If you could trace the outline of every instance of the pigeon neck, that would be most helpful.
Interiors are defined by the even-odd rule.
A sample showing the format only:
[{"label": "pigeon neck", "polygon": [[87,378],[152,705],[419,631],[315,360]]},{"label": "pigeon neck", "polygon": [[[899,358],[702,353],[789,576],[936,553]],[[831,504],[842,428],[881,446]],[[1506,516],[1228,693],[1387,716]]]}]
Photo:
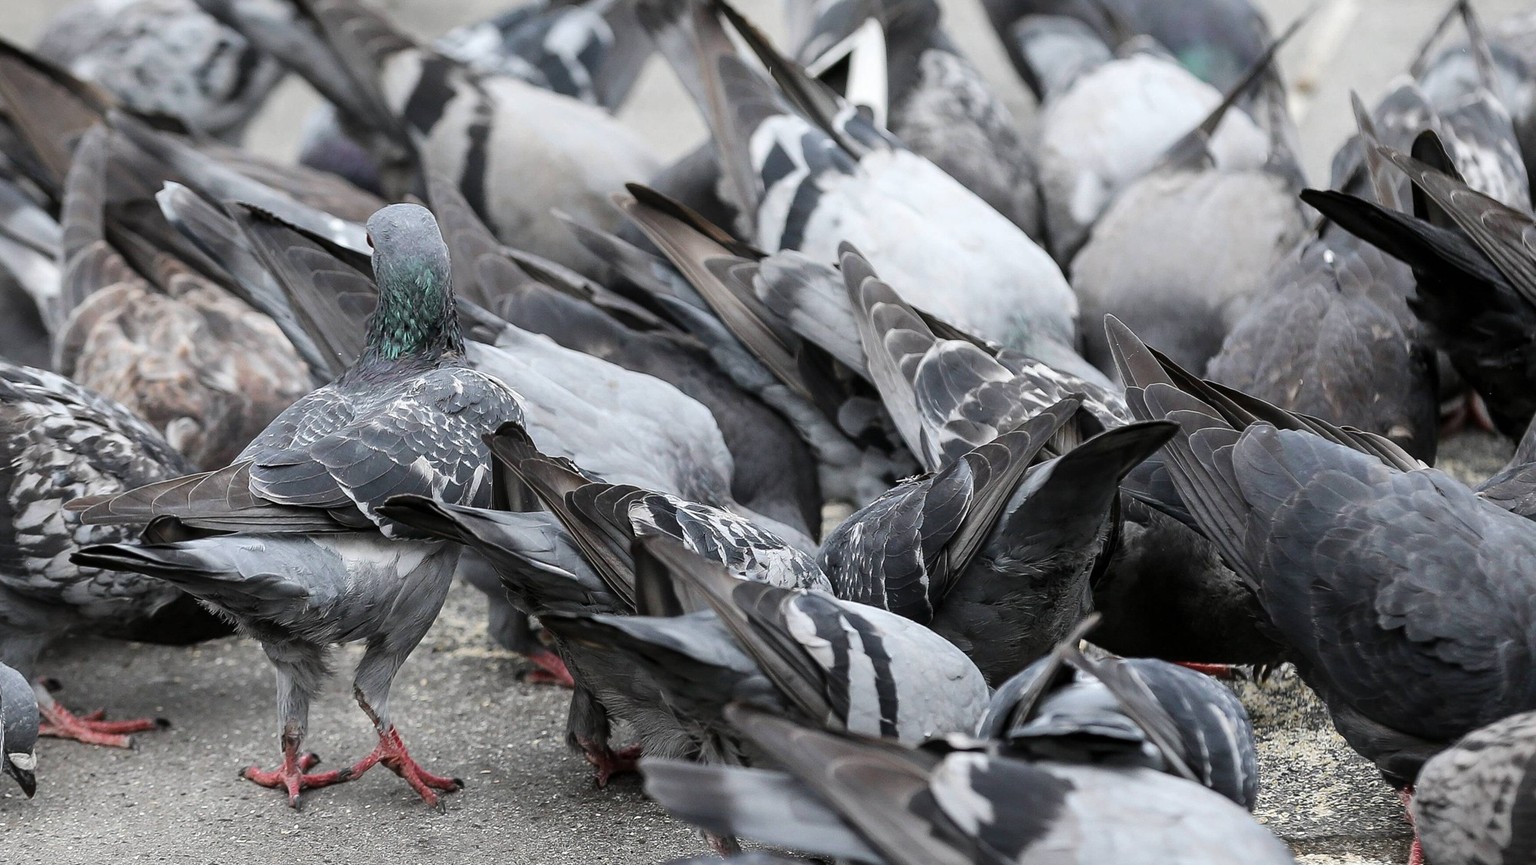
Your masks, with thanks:
[{"label": "pigeon neck", "polygon": [[434,358],[463,352],[463,340],[455,305],[446,251],[434,256],[400,256],[378,249],[374,256],[374,271],[379,290],[378,306],[370,320],[364,357],[388,360],[407,358]]}]

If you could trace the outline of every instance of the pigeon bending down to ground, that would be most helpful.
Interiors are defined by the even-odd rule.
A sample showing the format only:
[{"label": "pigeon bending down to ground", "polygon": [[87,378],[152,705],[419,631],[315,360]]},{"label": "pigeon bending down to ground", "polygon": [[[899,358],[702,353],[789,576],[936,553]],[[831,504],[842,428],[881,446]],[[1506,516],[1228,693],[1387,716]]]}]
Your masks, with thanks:
[{"label": "pigeon bending down to ground", "polygon": [[[59,509],[64,502],[83,496],[113,494],[192,471],[191,465],[171,448],[157,432],[120,405],[53,373],[0,364],[0,661],[36,679],[39,654],[58,639],[74,633],[162,642],[191,642],[229,633],[229,628],[173,586],[138,575],[75,566],[68,557],[82,545],[130,540],[136,533],[122,526],[81,526]],[[38,683],[35,694],[44,719],[44,734],[105,746],[129,747],[128,733],[156,728],[156,721],[106,721],[75,715],[56,702],[48,688]]]},{"label": "pigeon bending down to ground", "polygon": [[[252,767],[243,774],[256,783],[283,789],[296,807],[301,790],[351,780],[380,762],[401,776],[431,805],[461,782],[426,772],[411,758],[391,717],[389,695],[395,674],[433,622],[447,594],[459,547],[420,539],[377,513],[385,498],[396,493],[432,494],[452,503],[488,503],[488,453],[481,437],[521,415],[515,396],[502,383],[465,367],[447,251],[430,212],[416,205],[391,205],[368,220],[379,297],[362,354],[341,376],[287,409],[225,469],[156,484],[115,496],[89,498],[73,504],[87,523],[152,523],[147,544],[89,547],[73,556],[78,564],[142,572],[183,588],[233,620],[243,632],[260,640],[275,669],[283,756],[280,768],[268,772]],[[377,730],[379,746],[356,765],[335,771],[308,773],[318,758],[302,752],[310,701],[327,675],[326,660],[331,643],[367,641],[354,678],[354,696]]]},{"label": "pigeon bending down to ground", "polygon": [[14,779],[29,799],[34,795],[36,787],[35,773],[36,763],[35,743],[39,733],[39,710],[32,687],[21,673],[0,662],[0,770]]},{"label": "pigeon bending down to ground", "polygon": [[1415,789],[1410,812],[1419,835],[1425,860],[1434,865],[1518,865],[1536,860],[1536,787],[1536,711],[1508,717],[1475,731],[1425,764]]},{"label": "pigeon bending down to ground", "polygon": [[1536,651],[1530,626],[1536,578],[1526,564],[1536,553],[1536,524],[1481,499],[1454,478],[1416,462],[1385,439],[1257,405],[1258,413],[1244,410],[1236,397],[1199,382],[1155,355],[1113,318],[1109,334],[1127,387],[1127,401],[1138,416],[1174,420],[1182,430],[1170,443],[1165,464],[1186,512],[1256,593],[1268,620],[1304,679],[1322,698],[1339,733],[1399,790],[1412,786],[1426,761],[1469,732],[1513,713],[1536,709]]},{"label": "pigeon bending down to ground", "polygon": [[125,107],[141,114],[172,117],[192,131],[236,140],[283,75],[282,67],[235,32],[200,10],[194,0],[77,0],[53,16],[34,48],[39,56],[65,68],[78,77],[113,91]]},{"label": "pigeon bending down to ground", "polygon": [[1080,651],[1077,637],[1098,620],[1095,616],[1086,619],[1052,654],[1032,664],[997,689],[975,734],[980,738],[1000,742],[1000,753],[1021,758],[1151,768],[1194,780],[1252,811],[1256,804],[1259,779],[1254,733],[1246,710],[1233,692],[1202,672],[1156,659],[1122,659],[1091,646]]},{"label": "pigeon bending down to ground", "polygon": [[726,714],[740,733],[773,758],[786,772],[645,760],[646,791],[672,814],[715,833],[730,833],[811,854],[893,865],[963,865],[967,863],[1167,865],[1226,865],[1233,862],[1269,865],[1294,862],[1288,848],[1237,805],[1199,785],[1152,770],[1016,760],[979,751],[947,750],[938,743],[921,750],[811,728],[737,705]]}]

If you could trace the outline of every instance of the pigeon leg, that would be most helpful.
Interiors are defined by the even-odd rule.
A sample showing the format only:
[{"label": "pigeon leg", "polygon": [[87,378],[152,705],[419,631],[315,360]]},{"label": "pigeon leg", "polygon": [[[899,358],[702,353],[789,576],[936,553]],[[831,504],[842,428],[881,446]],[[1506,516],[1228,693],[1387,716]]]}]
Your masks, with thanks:
[{"label": "pigeon leg", "polygon": [[633,746],[616,751],[610,747],[611,726],[606,709],[588,688],[577,685],[574,690],[569,710],[566,739],[569,746],[580,750],[587,761],[597,769],[596,782],[599,787],[605,787],[614,775],[637,771],[637,761],[641,755],[639,746]]},{"label": "pigeon leg", "polygon": [[1416,823],[1411,808],[1412,799],[1414,791],[1412,787],[1399,792],[1399,796],[1405,809],[1405,817],[1413,828],[1414,836],[1410,851],[1407,865],[1425,865],[1422,847]]},{"label": "pigeon leg", "polygon": [[281,738],[283,761],[278,769],[267,771],[253,765],[242,770],[241,777],[259,785],[286,791],[290,806],[298,809],[300,792],[351,780],[356,775],[348,768],[322,773],[307,773],[320,759],[316,754],[299,752],[307,730],[308,711],[311,695],[317,692],[326,673],[325,648],[316,645],[294,641],[285,643],[263,643],[263,647],[275,668],[278,711],[283,723]]},{"label": "pigeon leg", "polygon": [[39,735],[72,740],[105,747],[129,748],[133,746],[132,738],[127,734],[169,727],[169,722],[163,719],[137,719],[118,721],[104,721],[104,712],[100,710],[83,715],[76,715],[58,703],[44,684],[40,682],[34,684],[41,720]]},{"label": "pigeon leg", "polygon": [[564,661],[556,652],[548,648],[541,648],[528,652],[524,657],[537,668],[527,672],[524,676],[525,681],[535,684],[545,684],[569,688],[575,688],[575,682]]},{"label": "pigeon leg", "polygon": [[638,744],[615,750],[606,745],[582,739],[578,741],[586,759],[597,771],[596,780],[598,787],[605,787],[614,776],[637,772],[639,761],[642,755],[642,747]]},{"label": "pigeon leg", "polygon": [[1177,662],[1179,666],[1199,672],[1218,680],[1227,681],[1238,679],[1236,667],[1228,664],[1201,663],[1195,662]]},{"label": "pigeon leg", "polygon": [[442,805],[436,791],[454,791],[464,788],[464,783],[461,779],[433,774],[423,769],[410,755],[398,731],[393,724],[383,720],[359,689],[354,695],[360,706],[373,722],[379,734],[379,742],[373,751],[350,769],[353,776],[359,776],[377,764],[382,764],[404,780],[430,806],[442,811]]}]

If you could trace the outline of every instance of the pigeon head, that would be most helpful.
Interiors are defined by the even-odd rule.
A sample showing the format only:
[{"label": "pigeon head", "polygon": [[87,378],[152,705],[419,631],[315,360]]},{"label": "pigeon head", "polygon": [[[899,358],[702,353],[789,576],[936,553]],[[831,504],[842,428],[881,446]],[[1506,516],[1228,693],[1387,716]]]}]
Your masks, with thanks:
[{"label": "pigeon head", "polygon": [[39,730],[39,712],[34,691],[24,676],[10,667],[0,664],[0,767],[16,781],[26,795],[31,798],[36,790],[35,771],[36,765],[35,745]]},{"label": "pigeon head", "polygon": [[407,358],[435,359],[448,354],[462,354],[463,344],[453,292],[449,254],[433,215],[426,208],[412,204],[393,204],[374,213],[367,222],[368,239],[374,250],[372,264],[379,293],[378,305],[370,320],[364,356],[388,360]]}]

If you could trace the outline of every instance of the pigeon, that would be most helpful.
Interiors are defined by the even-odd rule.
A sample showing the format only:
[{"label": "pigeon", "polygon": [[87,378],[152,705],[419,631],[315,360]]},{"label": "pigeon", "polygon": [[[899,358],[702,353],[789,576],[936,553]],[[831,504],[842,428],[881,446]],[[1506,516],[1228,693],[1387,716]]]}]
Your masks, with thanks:
[{"label": "pigeon", "polygon": [[797,62],[853,104],[870,107],[876,120],[912,151],[924,157],[982,198],[1036,240],[1040,239],[1038,195],[1035,186],[1033,157],[1012,113],[945,29],[937,0],[908,0],[871,4],[856,0],[796,0],[786,5]]},{"label": "pigeon", "polygon": [[1107,324],[1128,389],[1128,401],[1138,416],[1176,420],[1182,432],[1169,443],[1168,472],[1189,514],[1257,594],[1273,629],[1303,678],[1321,696],[1337,729],[1353,748],[1376,764],[1387,781],[1402,791],[1412,786],[1426,761],[1472,730],[1511,714],[1536,709],[1536,692],[1529,672],[1536,664],[1524,616],[1533,588],[1522,560],[1536,549],[1536,534],[1528,520],[1479,499],[1471,490],[1443,473],[1423,466],[1385,439],[1259,406],[1263,414],[1242,411],[1241,404],[1155,356],[1117,321]]},{"label": "pigeon", "polygon": [[[142,576],[73,566],[68,556],[83,545],[131,540],[137,533],[119,526],[80,526],[60,510],[61,503],[86,495],[112,494],[184,474],[193,468],[155,430],[120,405],[65,378],[45,371],[0,363],[0,482],[4,503],[0,517],[0,661],[36,680],[39,654],[51,644],[76,634],[138,639],[156,642],[195,641],[229,633],[220,620],[195,605],[177,588]],[[153,720],[103,721],[75,715],[57,702],[48,688],[38,685],[35,701],[41,708],[45,734],[104,746],[129,747],[128,734],[164,726]]]},{"label": "pigeon", "polygon": [[[629,3],[606,0],[572,3],[530,0],[484,20],[456,27],[434,41],[433,50],[480,73],[518,78],[533,85],[614,111],[623,104],[653,48],[634,21]],[[328,104],[316,109],[306,121],[299,147],[299,160],[302,165],[338,174],[362,188],[381,193],[379,167],[366,147],[343,132],[334,106]]]},{"label": "pigeon", "polygon": [[[1223,102],[1223,94],[1153,48],[1134,50],[1124,56],[1100,57],[1097,36],[1081,27],[1063,31],[1049,19],[1031,23],[1022,36],[1026,60],[1040,69],[1034,77],[1055,85],[1041,94],[1040,137],[1037,153],[1045,229],[1055,261],[1076,271],[1075,260],[1093,228],[1119,194],[1135,180],[1157,167],[1167,150],[1208,119]],[[1207,149],[1217,168],[1233,171],[1264,168],[1272,160],[1270,136],[1242,110],[1224,112],[1209,130]]]},{"label": "pigeon", "polygon": [[76,0],[59,10],[48,22],[34,47],[37,55],[68,70],[77,77],[112,90],[125,107],[142,114],[170,117],[196,132],[236,140],[282,77],[282,67],[233,31],[201,11],[193,0]]},{"label": "pigeon", "polygon": [[1128,425],[1111,430],[1031,469],[1036,454],[1077,409],[1080,403],[1069,399],[931,475],[910,481],[848,518],[827,539],[819,558],[840,597],[886,608],[930,627],[965,650],[993,685],[1001,682],[1050,650],[1091,608],[1090,576],[1100,567],[1099,557],[1112,548],[1116,522],[1112,511],[1123,475],[1161,446],[1174,431],[1166,425]]},{"label": "pigeon", "polygon": [[35,772],[36,762],[35,743],[39,733],[39,713],[33,689],[24,676],[12,668],[0,663],[0,768],[16,782],[29,799],[35,794],[36,786]]},{"label": "pigeon", "polygon": [[787,772],[645,760],[646,792],[673,815],[713,832],[727,832],[816,855],[898,865],[1012,862],[1230,863],[1292,863],[1289,849],[1236,804],[1194,783],[1152,770],[1019,760],[975,751],[910,750],[900,746],[812,728],[747,707],[731,707],[727,715],[742,735],[773,757]]},{"label": "pigeon", "polygon": [[[1528,296],[1534,283],[1528,273],[1532,253],[1524,236],[1532,230],[1532,218],[1468,187],[1464,182],[1391,148],[1381,147],[1375,151],[1407,174],[1414,185],[1415,216],[1405,215],[1343,193],[1314,190],[1303,191],[1303,199],[1345,229],[1411,266],[1415,272],[1416,292],[1409,305],[1424,320],[1463,378],[1485,398],[1490,416],[1501,433],[1514,438],[1520,435],[1536,410],[1529,393],[1531,355],[1526,336],[1536,306]],[[1427,132],[1420,154],[1442,150]]]},{"label": "pigeon", "polygon": [[[150,543],[88,547],[71,556],[77,564],[141,572],[180,587],[232,618],[243,632],[260,640],[276,671],[283,760],[278,770],[245,769],[244,778],[283,790],[296,808],[301,790],[352,780],[380,762],[401,776],[430,806],[440,805],[438,791],[458,789],[462,782],[427,772],[411,758],[390,713],[389,690],[399,668],[433,622],[447,594],[459,547],[423,539],[377,513],[389,495],[430,492],[446,501],[483,504],[489,500],[488,453],[480,437],[521,414],[516,397],[503,383],[464,366],[464,345],[456,313],[447,248],[429,211],[414,204],[397,204],[382,209],[367,221],[379,298],[359,360],[332,383],[313,392],[286,410],[225,469],[179,478],[113,496],[71,502],[87,524],[153,522]],[[301,751],[310,701],[325,677],[329,644],[360,640],[368,642],[354,678],[354,694],[379,735],[376,749],[350,768],[310,774],[317,758]]]},{"label": "pigeon", "polygon": [[[719,149],[726,186],[745,221],[743,236],[764,251],[798,250],[814,261],[833,264],[844,241],[858,247],[893,284],[904,286],[911,302],[942,319],[992,341],[1049,360],[1051,355],[1074,352],[1077,303],[1068,284],[1048,255],[1012,223],[927,160],[910,151],[861,112],[808,80],[803,70],[776,52],[764,37],[723,0],[643,0],[637,8],[640,19],[706,114]],[[780,82],[782,87],[754,70],[737,51],[722,16]],[[709,93],[730,94],[723,106]]]},{"label": "pigeon", "polygon": [[567,640],[599,645],[652,676],[661,689],[663,703],[677,716],[679,725],[707,731],[712,745],[670,751],[646,744],[646,756],[681,757],[740,763],[753,761],[732,740],[722,712],[731,701],[740,699],[835,728],[915,745],[939,735],[971,729],[986,704],[987,688],[979,670],[956,647],[928,629],[887,611],[843,600],[822,591],[788,589],[736,577],[720,564],[709,563],[669,538],[646,539],[643,548],[663,565],[677,599],[701,594],[712,613],[668,617],[561,614],[546,617],[547,625]]},{"label": "pigeon", "polygon": [[[999,753],[1024,759],[1143,766],[1194,780],[1251,811],[1256,805],[1259,779],[1256,746],[1248,714],[1233,692],[1199,671],[1155,659],[1116,657],[1090,645],[1083,651],[1077,645],[1081,625],[1049,655],[1031,664],[998,688],[975,732],[979,739],[1001,741]],[[1097,616],[1083,620],[1090,628]]]},{"label": "pigeon", "polygon": [[[605,199],[628,181],[653,175],[660,163],[639,137],[600,108],[497,72],[483,72],[412,41],[375,12],[353,0],[292,0],[260,4],[236,0],[197,0],[202,7],[281,60],[339,108],[348,134],[368,134],[369,148],[382,166],[382,187],[388,195],[403,195],[419,173],[449,175],[498,237],[595,278],[605,273],[601,262],[588,255],[552,211],[557,209],[594,226],[611,227],[618,221]],[[535,164],[541,169],[530,177],[521,168]]]},{"label": "pigeon", "polygon": [[1437,865],[1507,865],[1527,861],[1536,850],[1526,828],[1536,816],[1536,796],[1531,791],[1528,779],[1536,767],[1536,712],[1518,713],[1474,731],[1426,763],[1420,774],[1410,812],[1420,840],[1424,859]]}]

